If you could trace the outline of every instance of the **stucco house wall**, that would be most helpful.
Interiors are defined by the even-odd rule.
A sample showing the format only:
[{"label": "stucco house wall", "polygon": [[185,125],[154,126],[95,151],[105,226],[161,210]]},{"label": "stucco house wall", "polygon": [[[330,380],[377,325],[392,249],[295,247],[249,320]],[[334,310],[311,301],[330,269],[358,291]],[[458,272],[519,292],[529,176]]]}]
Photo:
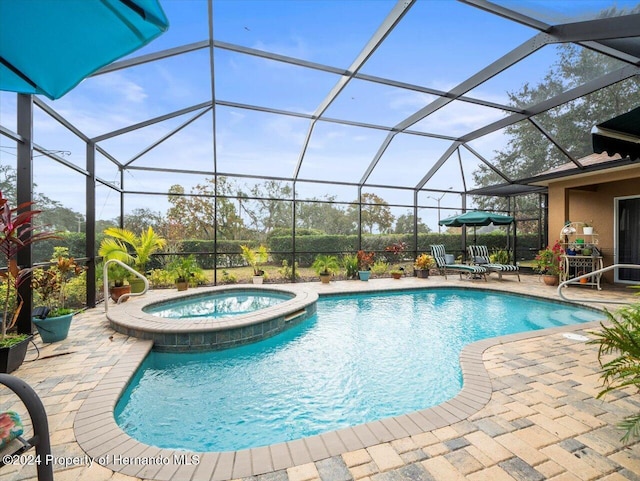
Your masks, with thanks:
[{"label": "stucco house wall", "polygon": [[[579,222],[591,222],[598,236],[598,244],[603,254],[605,266],[613,264],[615,257],[614,231],[615,219],[614,199],[618,197],[640,196],[640,166],[633,165],[618,169],[609,169],[600,173],[596,172],[585,175],[577,175],[560,179],[548,181],[549,240],[551,244],[560,239],[560,232],[566,221]],[[613,273],[607,273],[604,278],[609,282],[613,282]]]}]

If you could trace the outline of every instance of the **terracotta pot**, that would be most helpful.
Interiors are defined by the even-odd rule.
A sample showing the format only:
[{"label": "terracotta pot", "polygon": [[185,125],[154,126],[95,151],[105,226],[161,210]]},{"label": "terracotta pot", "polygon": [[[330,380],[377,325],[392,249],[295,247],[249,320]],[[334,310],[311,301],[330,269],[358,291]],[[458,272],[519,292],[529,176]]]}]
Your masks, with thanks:
[{"label": "terracotta pot", "polygon": [[402,275],[401,273],[393,273],[391,274],[394,279],[401,279]]},{"label": "terracotta pot", "polygon": [[559,279],[557,275],[550,275],[546,274],[542,276],[543,282],[547,285],[551,286],[555,286],[559,284]]},{"label": "terracotta pot", "polygon": [[[125,285],[123,286],[115,286],[110,288],[110,295],[112,299],[116,302],[117,302],[120,297],[124,294],[126,293],[130,293],[131,291],[130,285]],[[128,297],[123,300],[125,303],[127,299],[128,301]]]},{"label": "terracotta pot", "polygon": [[332,275],[330,274],[319,274],[319,275],[321,282],[326,284],[330,283],[330,282]]}]

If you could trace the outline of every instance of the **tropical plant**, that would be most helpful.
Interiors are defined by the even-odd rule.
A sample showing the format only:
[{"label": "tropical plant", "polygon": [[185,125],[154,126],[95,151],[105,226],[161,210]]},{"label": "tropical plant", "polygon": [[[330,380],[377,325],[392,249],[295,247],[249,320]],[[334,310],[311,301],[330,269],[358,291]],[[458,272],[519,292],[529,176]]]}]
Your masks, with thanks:
[{"label": "tropical plant", "polygon": [[[614,314],[609,311],[605,310],[610,325],[606,326],[601,322],[602,331],[593,333],[597,337],[588,344],[599,344],[598,360],[603,370],[602,375],[604,389],[596,397],[601,398],[612,391],[629,387],[635,388],[636,392],[640,389],[640,304],[637,303],[620,309]],[[621,440],[625,442],[632,438],[640,438],[640,412],[623,419],[617,426],[627,431]]]},{"label": "tropical plant", "polygon": [[130,230],[117,227],[109,227],[103,232],[107,237],[102,241],[99,251],[99,255],[105,258],[105,260],[116,259],[133,266],[139,273],[146,273],[146,266],[152,254],[161,249],[166,245],[166,240],[161,237],[154,232],[152,226],[138,236]]},{"label": "tropical plant", "polygon": [[268,259],[268,253],[267,249],[265,245],[260,245],[257,249],[253,249],[246,245],[241,245],[241,254],[243,258],[248,265],[252,267],[255,276],[261,276],[265,274],[261,267]]},{"label": "tropical plant", "polygon": [[385,252],[389,253],[393,258],[394,262],[399,263],[402,259],[403,253],[408,247],[407,242],[400,241],[385,247]]},{"label": "tropical plant", "polygon": [[425,270],[435,266],[435,262],[434,258],[430,255],[425,253],[421,253],[415,260],[414,263],[414,269]]},{"label": "tropical plant", "polygon": [[560,243],[560,241],[556,241],[552,248],[548,246],[544,249],[539,251],[537,256],[535,258],[536,263],[535,270],[542,274],[557,276],[563,271],[562,256],[565,252],[564,249]]},{"label": "tropical plant", "polygon": [[358,256],[355,254],[345,254],[342,259],[342,265],[345,270],[346,278],[353,279],[358,277],[358,264],[359,266]]},{"label": "tropical plant", "polygon": [[503,249],[498,249],[493,251],[490,255],[490,259],[491,263],[502,264],[509,264],[509,253],[507,250]]},{"label": "tropical plant", "polygon": [[337,257],[332,255],[319,254],[316,257],[311,267],[313,268],[318,275],[332,275],[337,273],[340,268]]},{"label": "tropical plant", "polygon": [[[282,263],[282,267],[278,268],[278,272],[284,279],[292,280],[294,276],[294,272],[293,268],[289,265],[287,260],[283,258]],[[296,280],[300,278],[298,267],[298,262],[294,262],[295,272],[295,278]]]},{"label": "tropical plant", "polygon": [[129,277],[131,274],[126,268],[118,264],[113,263],[108,266],[109,274],[109,279],[113,282],[113,286],[118,287],[123,286],[126,281],[128,281]]},{"label": "tropical plant", "polygon": [[357,253],[358,266],[358,270],[362,271],[366,270],[370,270],[374,262],[375,252],[367,252],[363,250],[359,250]]},{"label": "tropical plant", "polygon": [[168,269],[173,275],[176,282],[190,282],[192,277],[194,277],[197,272],[201,271],[193,254],[186,257],[180,257],[176,259],[169,264]]},{"label": "tropical plant", "polygon": [[175,281],[173,274],[168,271],[164,269],[152,269],[150,272],[148,277],[149,281],[154,288],[169,287],[173,285]]},{"label": "tropical plant", "polygon": [[[24,302],[18,291],[19,287],[28,280],[33,268],[20,268],[17,263],[17,255],[24,248],[36,242],[56,237],[51,233],[45,232],[35,232],[32,222],[41,211],[31,209],[32,202],[23,203],[12,209],[0,191],[0,253],[8,270],[0,272],[0,278],[5,287],[4,305],[2,309],[2,318],[0,342],[4,345],[12,345],[23,340],[27,336],[13,336],[9,339],[8,333],[15,325]],[[11,300],[12,295],[17,296],[17,302],[13,313],[10,312]]]},{"label": "tropical plant", "polygon": [[371,273],[376,276],[380,276],[384,274],[388,271],[389,267],[389,263],[388,263],[383,260],[376,260],[371,266]]},{"label": "tropical plant", "polygon": [[[222,270],[220,282],[224,284],[233,284],[238,282],[238,280],[236,276],[232,273],[226,270]],[[282,261],[285,262],[287,261]]]},{"label": "tropical plant", "polygon": [[85,268],[77,264],[74,258],[69,256],[69,249],[66,247],[55,247],[52,259],[49,261],[53,264],[47,269],[39,268],[34,270],[31,285],[39,298],[39,302],[49,309],[47,317],[56,317],[72,313],[75,310],[67,308],[68,288],[69,282],[74,278],[83,272]]}]

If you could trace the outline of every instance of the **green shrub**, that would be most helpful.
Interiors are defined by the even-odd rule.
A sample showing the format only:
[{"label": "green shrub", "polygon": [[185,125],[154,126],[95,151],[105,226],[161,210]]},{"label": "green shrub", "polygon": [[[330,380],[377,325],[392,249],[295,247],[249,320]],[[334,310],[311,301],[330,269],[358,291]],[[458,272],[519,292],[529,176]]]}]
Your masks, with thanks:
[{"label": "green shrub", "polygon": [[174,286],[175,282],[174,275],[168,271],[164,269],[152,269],[148,275],[148,279],[151,284],[153,288],[161,288],[170,287]]},{"label": "green shrub", "polygon": [[377,276],[381,276],[385,274],[389,268],[389,263],[385,261],[381,260],[376,260],[371,267],[371,271],[373,275]]},{"label": "green shrub", "polygon": [[[293,268],[289,265],[286,259],[282,261],[282,267],[278,268],[278,273],[285,279],[289,280],[293,280],[294,272]],[[298,271],[298,267],[299,267],[297,262],[295,262],[295,279],[297,280],[301,277]]]},{"label": "green shrub", "polygon": [[222,270],[221,275],[219,282],[223,284],[234,284],[238,282],[237,276],[236,276],[232,273],[231,273],[226,270]]}]

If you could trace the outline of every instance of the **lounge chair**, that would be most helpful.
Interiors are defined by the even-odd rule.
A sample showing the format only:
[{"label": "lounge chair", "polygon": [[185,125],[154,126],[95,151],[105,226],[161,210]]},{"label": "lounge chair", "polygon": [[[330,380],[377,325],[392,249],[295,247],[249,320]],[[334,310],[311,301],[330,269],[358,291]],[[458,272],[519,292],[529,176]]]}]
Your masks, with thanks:
[{"label": "lounge chair", "polygon": [[484,266],[461,264],[456,264],[452,262],[447,262],[446,256],[447,256],[444,245],[431,245],[431,254],[435,261],[438,269],[443,276],[447,279],[447,270],[458,272],[460,276],[462,280],[462,274],[466,274],[470,278],[477,278],[482,277],[486,282],[487,280],[486,276],[487,270]]},{"label": "lounge chair", "polygon": [[520,281],[519,270],[519,266],[516,265],[491,263],[487,246],[483,245],[470,245],[468,248],[469,258],[474,265],[485,267],[490,272],[497,272],[499,280],[502,280],[502,275],[513,274],[518,276],[518,281]]}]

